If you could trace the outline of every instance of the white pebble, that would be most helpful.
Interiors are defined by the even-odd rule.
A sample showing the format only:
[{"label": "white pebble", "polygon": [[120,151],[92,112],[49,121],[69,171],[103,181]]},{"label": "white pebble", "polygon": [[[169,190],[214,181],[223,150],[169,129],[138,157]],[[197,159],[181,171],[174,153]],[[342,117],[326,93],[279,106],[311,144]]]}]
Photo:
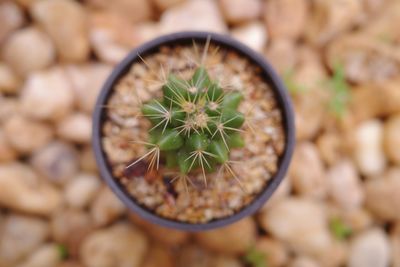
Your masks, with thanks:
[{"label": "white pebble", "polygon": [[223,33],[227,31],[227,27],[223,19],[216,1],[210,0],[193,0],[184,2],[169,9],[164,12],[161,17],[160,22],[162,32],[167,33],[188,30],[197,30],[217,32]]},{"label": "white pebble", "polygon": [[23,154],[28,154],[38,150],[49,142],[50,142],[53,136],[53,132],[49,125],[44,123],[33,120],[30,120],[22,116],[16,115],[6,120],[3,126],[4,128],[4,133],[12,147],[13,147],[19,152]]},{"label": "white pebble", "polygon": [[30,10],[33,19],[39,23],[51,37],[53,40],[61,58],[66,61],[81,61],[86,60],[90,52],[88,33],[88,23],[86,14],[83,6],[78,2],[70,0],[59,0],[55,1],[51,0],[43,0],[41,1],[35,1]]},{"label": "white pebble", "polygon": [[142,233],[131,224],[118,224],[106,229],[102,229],[92,232],[83,242],[80,251],[80,255],[83,262],[87,267],[112,267],[119,266],[140,267],[148,247],[148,241],[145,235]]},{"label": "white pebble", "polygon": [[29,75],[21,94],[21,104],[22,110],[28,117],[39,119],[54,120],[62,118],[70,112],[74,103],[74,96],[72,87],[70,82],[61,68],[53,68],[48,70],[31,74]]},{"label": "white pebble", "polygon": [[283,199],[265,211],[260,214],[260,223],[263,229],[270,233],[276,238],[289,244],[296,252],[303,253],[320,254],[331,248],[332,242],[327,226],[327,219],[324,211],[324,207],[316,202],[307,199],[291,197],[289,198]]},{"label": "white pebble", "polygon": [[[10,36],[5,43],[2,52],[4,61],[12,67],[19,75],[24,76],[31,72],[43,69],[53,63],[55,59],[55,50],[52,42],[48,36],[45,33],[38,29],[33,27],[29,27],[17,31]],[[33,47],[35,51],[31,51]]]},{"label": "white pebble", "polygon": [[355,159],[358,165],[359,169],[361,173],[367,176],[372,176],[380,174],[384,170],[386,166],[386,161],[385,154],[383,150],[383,123],[378,120],[371,120],[365,122],[358,126],[355,132],[355,146],[354,151]]},{"label": "white pebble", "polygon": [[90,116],[82,113],[74,113],[65,118],[58,123],[57,128],[57,132],[60,137],[66,140],[73,142],[82,144],[89,143],[91,139],[92,125],[92,120]]},{"label": "white pebble", "polygon": [[54,187],[38,177],[28,166],[16,163],[6,164],[0,165],[0,203],[2,206],[29,213],[40,215],[48,215],[55,211],[61,204],[61,193]]},{"label": "white pebble", "polygon": [[62,259],[60,255],[60,252],[56,244],[47,244],[42,246],[35,251],[22,263],[17,265],[16,267],[52,267],[57,266],[57,264],[61,263]]},{"label": "white pebble", "polygon": [[231,33],[233,37],[242,42],[251,48],[258,52],[262,52],[266,45],[267,41],[267,30],[263,23],[259,22],[253,22],[234,28]]},{"label": "white pebble", "polygon": [[364,199],[364,192],[362,188],[361,180],[354,165],[350,161],[344,160],[331,167],[327,174],[328,182],[329,185],[328,188],[330,195],[334,202],[344,209],[349,210],[356,209],[360,207]]},{"label": "white pebble", "polygon": [[348,267],[385,267],[389,266],[390,260],[390,247],[389,243],[388,238],[384,232],[380,229],[375,228],[362,233],[354,239],[351,245],[350,249],[350,253],[348,261]]},{"label": "white pebble", "polygon": [[48,226],[47,222],[38,218],[20,215],[11,215],[5,219],[2,229],[2,235],[0,241],[0,262],[6,264],[3,266],[13,266],[19,260],[31,253],[47,239],[49,235]]},{"label": "white pebble", "polygon": [[87,206],[93,198],[97,192],[101,185],[99,178],[93,175],[87,174],[81,174],[74,178],[68,183],[65,188],[65,198],[67,203],[72,207],[79,208],[83,208]]}]

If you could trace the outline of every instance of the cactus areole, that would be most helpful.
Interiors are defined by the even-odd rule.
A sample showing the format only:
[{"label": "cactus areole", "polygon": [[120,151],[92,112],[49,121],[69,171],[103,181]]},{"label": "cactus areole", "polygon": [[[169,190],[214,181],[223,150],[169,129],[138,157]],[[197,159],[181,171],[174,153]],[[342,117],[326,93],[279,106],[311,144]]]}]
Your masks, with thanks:
[{"label": "cactus areole", "polygon": [[[119,64],[106,82],[100,94],[94,113],[93,144],[96,158],[102,177],[122,201],[132,210],[144,218],[161,225],[184,230],[195,231],[211,229],[229,224],[253,213],[262,206],[276,189],[286,172],[292,154],[294,143],[294,135],[293,114],[290,102],[280,79],[260,55],[243,45],[225,36],[210,33],[196,32],[184,32],[164,36],[145,44],[129,54],[127,58]],[[268,182],[251,202],[231,215],[198,223],[162,217],[129,194],[129,186],[125,186],[127,179],[117,179],[118,168],[113,167],[113,162],[107,159],[105,148],[108,143],[104,141],[102,129],[107,116],[104,106],[109,105],[109,100],[117,83],[129,70],[133,63],[141,60],[149,54],[160,53],[161,45],[187,45],[191,42],[198,42],[205,47],[201,60],[193,67],[190,75],[180,75],[179,71],[162,70],[163,77],[160,81],[159,90],[155,95],[139,102],[137,116],[143,124],[148,125],[147,130],[141,133],[143,140],[132,140],[133,146],[141,146],[141,155],[136,154],[126,165],[125,169],[132,170],[136,173],[144,172],[142,179],[149,179],[150,174],[165,180],[167,172],[174,174],[166,185],[167,189],[163,194],[166,201],[173,201],[167,205],[172,205],[176,201],[182,201],[180,196],[173,200],[174,188],[168,184],[177,179],[183,180],[188,199],[192,196],[190,192],[197,190],[195,185],[188,191],[192,183],[190,176],[200,176],[201,188],[207,188],[215,185],[210,177],[219,177],[215,174],[225,168],[240,184],[240,179],[236,176],[231,157],[232,150],[239,154],[246,148],[249,135],[245,136],[247,117],[240,105],[245,101],[244,88],[240,90],[226,85],[211,75],[209,67],[205,63],[206,51],[211,43],[233,51],[248,59],[260,69],[263,77],[275,96],[277,105],[282,113],[282,127],[284,131],[284,147],[278,159],[276,171]],[[132,183],[136,189],[141,183],[153,183],[148,181]],[[245,185],[240,185],[243,190],[247,190]]]}]

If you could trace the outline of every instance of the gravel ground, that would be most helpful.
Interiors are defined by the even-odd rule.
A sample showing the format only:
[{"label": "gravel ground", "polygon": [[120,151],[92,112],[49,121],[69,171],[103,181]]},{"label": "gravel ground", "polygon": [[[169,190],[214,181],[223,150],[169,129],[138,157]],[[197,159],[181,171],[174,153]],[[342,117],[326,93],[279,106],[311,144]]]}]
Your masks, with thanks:
[{"label": "gravel ground", "polygon": [[[400,267],[400,152],[399,148],[400,120],[400,2],[396,0],[352,0],[342,1],[320,0],[85,0],[1,0],[0,5],[0,267],[200,267],[268,266],[273,267]],[[152,225],[129,213],[103,183],[99,177],[90,147],[91,125],[91,112],[101,85],[114,66],[133,48],[154,37],[171,31],[190,30],[206,30],[230,34],[264,55],[283,77],[292,97],[296,111],[297,145],[288,175],[274,196],[256,215],[224,228],[203,233],[189,234]]]}]

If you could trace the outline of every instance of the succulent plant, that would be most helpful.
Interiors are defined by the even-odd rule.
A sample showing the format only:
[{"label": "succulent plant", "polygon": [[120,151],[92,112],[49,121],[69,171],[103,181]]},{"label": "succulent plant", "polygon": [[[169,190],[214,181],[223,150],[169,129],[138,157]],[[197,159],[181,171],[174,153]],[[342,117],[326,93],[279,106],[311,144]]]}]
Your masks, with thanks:
[{"label": "succulent plant", "polygon": [[229,161],[230,149],[244,147],[244,141],[240,134],[245,119],[244,114],[237,110],[243,96],[239,91],[225,90],[216,82],[211,80],[205,68],[200,66],[195,71],[190,80],[185,80],[171,73],[162,87],[163,95],[161,99],[153,99],[143,105],[141,109],[142,115],[150,121],[152,126],[149,132],[149,138],[146,144],[150,150],[139,160],[150,156],[149,168],[158,168],[160,159],[164,157],[166,168],[179,170],[180,175],[186,176],[191,171],[202,170],[205,184],[207,185],[206,172],[213,172],[218,165],[226,165],[229,171],[233,172],[231,168],[225,164]]}]

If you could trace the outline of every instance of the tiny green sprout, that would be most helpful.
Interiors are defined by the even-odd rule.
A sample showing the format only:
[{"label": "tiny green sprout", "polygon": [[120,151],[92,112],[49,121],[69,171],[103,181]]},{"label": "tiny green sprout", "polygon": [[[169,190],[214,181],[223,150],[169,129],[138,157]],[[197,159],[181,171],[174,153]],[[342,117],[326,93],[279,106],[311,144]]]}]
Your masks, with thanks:
[{"label": "tiny green sprout", "polygon": [[251,248],[250,248],[244,256],[243,259],[245,263],[252,267],[267,267],[267,260],[265,254],[253,247]]},{"label": "tiny green sprout", "polygon": [[306,91],[307,89],[306,87],[294,81],[294,70],[292,69],[287,69],[283,74],[283,80],[286,87],[290,93],[295,94],[297,94]]},{"label": "tiny green sprout", "polygon": [[346,224],[340,219],[340,218],[336,217],[332,219],[331,220],[329,224],[330,229],[334,236],[339,240],[343,240],[349,237],[352,233],[352,231],[350,227]]},{"label": "tiny green sprout", "polygon": [[168,74],[165,82],[162,86],[163,97],[157,99],[153,99],[142,105],[141,110],[143,116],[148,119],[151,124],[148,141],[142,143],[148,147],[148,152],[128,166],[132,166],[147,157],[150,161],[149,168],[159,168],[161,158],[165,163],[165,167],[178,172],[178,178],[186,183],[189,174],[193,171],[201,170],[204,180],[204,184],[207,185],[206,173],[215,171],[218,166],[228,166],[230,151],[235,148],[242,148],[245,144],[241,135],[243,131],[241,128],[245,121],[245,115],[237,110],[243,98],[242,92],[237,91],[225,90],[216,82],[211,79],[206,69],[200,65],[194,72],[190,79],[185,80],[174,74]]},{"label": "tiny green sprout", "polygon": [[58,244],[57,246],[57,250],[60,258],[61,260],[65,260],[69,257],[69,253],[67,247],[63,244]]},{"label": "tiny green sprout", "polygon": [[350,93],[350,88],[346,80],[344,67],[340,64],[335,64],[334,67],[333,74],[330,80],[327,81],[327,87],[331,90],[332,94],[329,105],[331,110],[337,117],[341,118],[345,114],[347,110],[347,106],[351,96]]}]

